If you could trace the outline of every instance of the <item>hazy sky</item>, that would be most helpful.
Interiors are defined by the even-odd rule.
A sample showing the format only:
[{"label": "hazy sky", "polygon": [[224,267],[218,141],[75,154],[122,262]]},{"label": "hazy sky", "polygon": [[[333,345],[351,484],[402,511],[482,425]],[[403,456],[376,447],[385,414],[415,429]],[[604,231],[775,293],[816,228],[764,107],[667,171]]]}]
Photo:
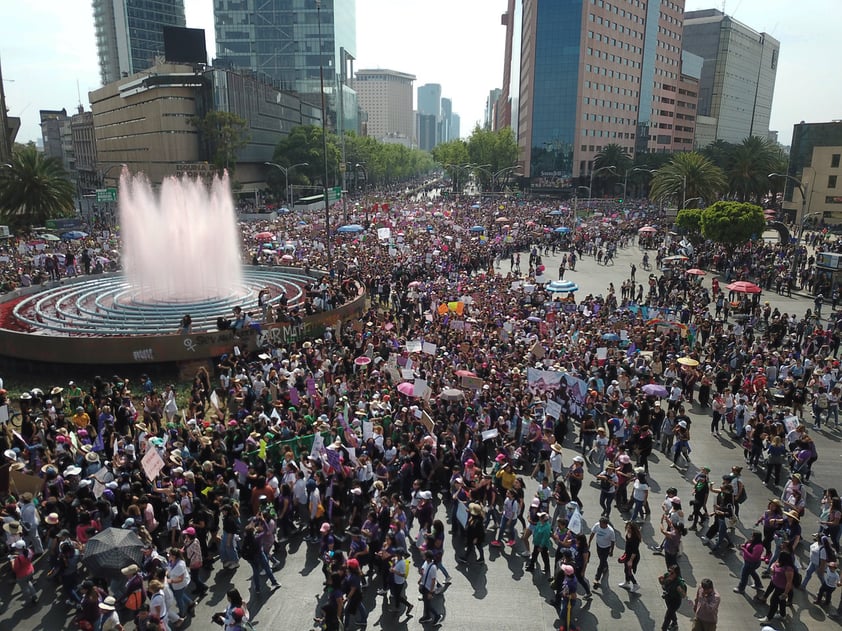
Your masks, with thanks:
[{"label": "hazy sky", "polygon": [[[357,0],[357,68],[387,68],[417,75],[416,87],[425,83],[441,83],[443,96],[453,99],[453,110],[460,115],[462,136],[468,136],[476,123],[483,120],[486,99],[491,88],[501,87],[505,29],[499,19],[508,2],[503,0]],[[0,26],[0,53],[10,114],[23,117],[19,139],[24,141],[40,137],[38,109],[67,109],[72,112],[80,100],[88,108],[87,92],[98,87],[99,81],[91,5],[88,0],[27,0],[5,10]],[[816,122],[842,118],[842,84],[832,69],[838,65],[835,43],[842,18],[842,0],[726,0],[725,12],[755,29],[766,32],[782,42],[771,124],[785,145],[790,141],[792,125],[801,121]],[[210,51],[214,51],[212,0],[186,0],[188,26],[207,29]],[[686,10],[723,7],[722,1],[686,0]]]}]

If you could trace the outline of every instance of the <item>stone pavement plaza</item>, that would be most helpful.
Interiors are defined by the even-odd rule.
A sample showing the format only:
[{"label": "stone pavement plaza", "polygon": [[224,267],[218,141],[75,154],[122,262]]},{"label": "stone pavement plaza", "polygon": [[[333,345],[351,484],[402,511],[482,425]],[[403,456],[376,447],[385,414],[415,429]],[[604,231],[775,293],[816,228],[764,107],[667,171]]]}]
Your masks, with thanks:
[{"label": "stone pavement plaza", "polygon": [[[443,595],[446,615],[442,628],[455,631],[483,629],[530,631],[558,629],[560,621],[550,603],[553,594],[546,577],[541,572],[524,572],[525,559],[507,549],[486,549],[486,566],[456,564],[452,541],[446,541],[445,565],[454,579]],[[590,601],[580,600],[575,615],[579,629],[659,629],[665,612],[656,578],[665,570],[664,559],[644,549],[637,576],[642,589],[637,595],[617,586],[623,579],[617,559],[622,551],[618,549],[611,561],[608,578]],[[262,598],[251,596],[249,607],[257,629],[265,631],[304,631],[311,628],[323,578],[317,548],[294,538],[277,576],[283,587],[271,594],[264,588]],[[685,478],[656,450],[650,467],[652,491],[650,504],[654,512],[642,526],[645,545],[659,542],[659,506],[666,487],[677,486],[689,516],[690,482],[697,465],[709,465],[714,481],[736,464],[743,464],[742,449],[728,438],[717,439],[709,434],[709,411],[692,408],[692,462]],[[722,598],[718,628],[723,631],[760,629],[754,615],[766,612],[751,600],[752,590],[741,596],[732,592],[742,563],[737,551],[714,556],[699,540],[699,533],[690,531],[684,541],[680,564],[691,598],[702,578],[711,577]],[[28,631],[71,628],[70,615],[52,583],[39,566],[37,587],[42,595],[38,605],[22,605],[17,587],[6,572],[0,582],[0,629]],[[839,472],[841,432],[815,432],[819,455],[809,487],[810,499],[803,523],[806,543],[800,549],[802,563],[817,522],[817,500],[825,485],[842,486],[834,474]],[[583,291],[604,294],[611,281],[617,288],[628,274],[630,262],[638,266],[638,282],[648,274],[641,269],[641,253],[636,246],[620,251],[613,266],[603,267],[588,256],[564,276],[578,283]],[[196,615],[186,628],[212,629],[211,614],[225,607],[225,592],[233,585],[249,595],[250,567],[244,562],[235,573],[220,571],[218,561],[208,583],[211,589],[196,608]],[[422,628],[413,569],[408,586],[408,598],[417,605],[411,618],[395,618],[371,586],[364,592],[369,614],[369,628],[393,631]],[[807,593],[796,591],[794,618],[785,625],[778,620],[771,627],[799,631],[837,628],[837,623],[827,618],[823,609],[811,604],[819,581],[813,580]],[[745,471],[748,500],[741,507],[742,518],[735,541],[740,544],[771,498],[773,489],[766,489],[758,475]],[[802,315],[813,302],[806,298],[768,296],[774,307]],[[598,513],[598,490],[593,482],[583,487],[586,523],[590,527]],[[685,602],[679,612],[679,629],[691,629],[691,606]],[[550,278],[556,279],[558,257],[544,257]],[[623,521],[615,510],[611,519],[622,541]],[[575,449],[569,441],[564,452],[565,465],[569,464]],[[592,581],[597,563],[594,548],[587,576]],[[529,480],[528,497],[534,492],[535,481]],[[838,590],[832,601],[835,607],[839,601]],[[444,510],[440,507],[437,517],[444,519]],[[522,269],[528,261],[522,253]],[[711,275],[703,281],[709,286]]]}]

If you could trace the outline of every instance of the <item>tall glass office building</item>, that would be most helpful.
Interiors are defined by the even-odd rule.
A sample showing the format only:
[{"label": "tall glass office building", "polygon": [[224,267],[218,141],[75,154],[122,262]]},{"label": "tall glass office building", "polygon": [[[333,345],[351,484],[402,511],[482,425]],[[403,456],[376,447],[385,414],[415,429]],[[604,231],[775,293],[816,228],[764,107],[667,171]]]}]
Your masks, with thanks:
[{"label": "tall glass office building", "polygon": [[[356,47],[356,0],[322,0],[318,9],[316,0],[265,0],[258,3],[251,0],[214,0],[215,29],[217,52],[216,64],[251,70],[266,75],[280,89],[320,98],[320,66],[324,69],[325,87],[328,98],[328,119],[333,129],[358,130],[356,95],[349,85],[352,78]],[[321,41],[318,33],[321,26]]]},{"label": "tall glass office building", "polygon": [[573,191],[592,173],[594,157],[609,144],[621,145],[631,157],[638,151],[672,151],[677,146],[692,149],[692,135],[683,124],[675,125],[676,110],[696,107],[687,103],[696,96],[685,94],[681,84],[681,38],[684,0],[511,0],[503,21],[507,28],[507,66],[504,72],[504,89],[511,104],[511,120],[517,136],[524,171],[534,188],[561,188]]},{"label": "tall glass office building", "polygon": [[155,64],[155,56],[164,54],[163,26],[185,27],[184,0],[93,0],[92,4],[95,26],[101,81],[105,85],[121,78],[147,69]]}]

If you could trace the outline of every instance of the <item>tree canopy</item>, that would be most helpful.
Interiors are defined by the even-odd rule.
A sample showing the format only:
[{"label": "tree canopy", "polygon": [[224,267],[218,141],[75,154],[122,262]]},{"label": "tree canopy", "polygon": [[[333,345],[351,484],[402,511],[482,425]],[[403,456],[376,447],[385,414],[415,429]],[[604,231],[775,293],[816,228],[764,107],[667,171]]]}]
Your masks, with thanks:
[{"label": "tree canopy", "polygon": [[199,131],[211,157],[211,161],[220,171],[226,169],[232,174],[236,166],[237,152],[249,142],[248,122],[237,114],[225,111],[211,110],[203,117],[196,117],[192,119],[192,123]]},{"label": "tree canopy", "polygon": [[[472,174],[479,179],[483,189],[488,190],[501,188],[514,171],[517,165],[519,154],[516,140],[510,128],[493,131],[476,126],[467,141],[458,139],[437,145],[432,151],[433,158],[446,171],[452,182],[454,191],[461,190]],[[499,174],[499,178],[494,178],[494,174]]]},{"label": "tree canopy", "polygon": [[766,223],[762,208],[756,205],[742,202],[728,201],[718,201],[703,210],[700,219],[701,233],[704,238],[720,243],[732,248],[754,238],[759,238],[765,228]]},{"label": "tree canopy", "polygon": [[675,221],[676,226],[685,234],[693,240],[699,240],[701,237],[701,217],[704,209],[694,208],[679,210]]},{"label": "tree canopy", "polygon": [[33,146],[23,146],[14,151],[9,166],[0,165],[0,220],[15,230],[45,225],[47,219],[71,216],[74,212],[74,198],[75,190],[60,161],[54,158],[47,157]]},{"label": "tree canopy", "polygon": [[[348,131],[345,135],[346,186],[381,185],[407,180],[433,171],[434,163],[429,153],[394,143],[384,143],[370,137],[359,136]],[[299,126],[292,129],[289,134],[279,142],[275,149],[272,161],[284,166],[305,162],[308,166],[300,166],[289,173],[289,185],[322,186],[324,178],[324,147],[321,126]],[[342,151],[339,137],[328,131],[327,138],[327,187],[342,185]],[[283,191],[284,177],[277,169],[272,169],[275,173],[268,176],[270,187],[277,192]]]},{"label": "tree canopy", "polygon": [[708,203],[715,201],[727,188],[726,177],[722,170],[701,154],[694,152],[674,154],[670,162],[658,169],[651,183],[650,197],[658,202],[670,200],[680,208],[685,201],[692,200],[686,205],[698,208],[700,200]]}]

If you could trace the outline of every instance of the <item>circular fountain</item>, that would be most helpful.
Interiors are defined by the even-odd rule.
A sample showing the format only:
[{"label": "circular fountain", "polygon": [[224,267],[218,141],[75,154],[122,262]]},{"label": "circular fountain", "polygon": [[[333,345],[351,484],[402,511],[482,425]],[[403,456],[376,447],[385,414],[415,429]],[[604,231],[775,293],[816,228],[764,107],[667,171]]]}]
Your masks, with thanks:
[{"label": "circular fountain", "polygon": [[[125,272],[54,281],[44,286],[19,289],[0,298],[0,355],[10,358],[58,363],[117,364],[182,362],[204,359],[230,351],[235,345],[244,351],[321,333],[326,325],[335,326],[363,311],[364,295],[333,311],[318,313],[298,321],[257,326],[238,333],[218,328],[218,319],[232,319],[236,306],[260,319],[259,293],[268,289],[271,305],[285,295],[289,310],[304,303],[305,287],[323,274],[290,267],[242,267],[240,242],[228,177],[216,178],[209,188],[197,180],[167,178],[157,194],[142,175],[131,176],[125,168],[121,178],[119,203]],[[181,334],[179,324],[186,313],[193,319],[190,334]]]}]

